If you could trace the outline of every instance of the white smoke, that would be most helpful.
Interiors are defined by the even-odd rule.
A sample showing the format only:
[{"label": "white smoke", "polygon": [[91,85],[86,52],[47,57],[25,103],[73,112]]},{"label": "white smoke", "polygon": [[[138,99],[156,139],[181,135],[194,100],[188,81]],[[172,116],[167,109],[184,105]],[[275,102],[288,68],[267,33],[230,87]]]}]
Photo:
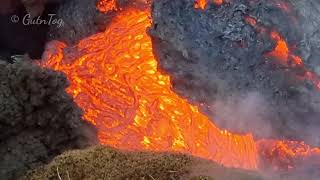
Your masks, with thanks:
[{"label": "white smoke", "polygon": [[233,96],[227,99],[219,100],[219,99],[213,103],[211,107],[213,110],[215,118],[215,122],[220,128],[224,128],[232,131],[238,133],[247,133],[252,132],[255,136],[260,137],[269,137],[272,133],[272,128],[270,122],[263,119],[263,114],[270,112],[267,106],[267,100],[260,93],[256,92],[250,92],[245,95],[240,97],[237,96]]}]

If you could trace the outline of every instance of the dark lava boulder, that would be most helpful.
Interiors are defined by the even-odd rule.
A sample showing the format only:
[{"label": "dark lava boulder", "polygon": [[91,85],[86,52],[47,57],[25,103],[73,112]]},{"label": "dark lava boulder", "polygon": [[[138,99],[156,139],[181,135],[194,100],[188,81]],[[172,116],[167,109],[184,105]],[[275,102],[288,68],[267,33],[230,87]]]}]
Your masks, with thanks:
[{"label": "dark lava boulder", "polygon": [[[241,0],[227,0],[221,5],[209,4],[204,10],[194,8],[194,0],[160,0],[153,2],[152,12],[153,24],[149,31],[153,41],[154,53],[160,64],[160,68],[172,77],[174,90],[196,104],[222,128],[226,128],[236,132],[252,132],[256,137],[283,138],[295,140],[304,140],[314,145],[320,145],[319,133],[320,129],[320,94],[314,83],[307,76],[307,72],[313,73],[315,60],[308,60],[305,65],[289,64],[293,62],[284,63],[279,59],[269,55],[277,46],[273,32],[277,32],[287,44],[291,55],[304,57],[310,54],[317,54],[309,50],[316,45],[320,47],[317,39],[308,44],[301,42],[310,41],[310,32],[305,32],[299,21],[307,17],[311,12],[305,13],[306,9],[318,14],[315,8],[311,8],[306,1],[298,3],[282,0],[259,0],[255,1]],[[315,17],[309,24],[318,22]],[[316,27],[311,27],[308,31],[314,31]]]},{"label": "dark lava boulder", "polygon": [[50,70],[41,68],[26,61],[10,64],[0,61],[0,179],[12,179],[22,174],[27,170],[47,162],[57,155],[61,154],[64,150],[83,148],[97,143],[96,130],[92,125],[82,120],[82,112],[69,95],[65,91],[68,85],[68,82],[64,74]]}]

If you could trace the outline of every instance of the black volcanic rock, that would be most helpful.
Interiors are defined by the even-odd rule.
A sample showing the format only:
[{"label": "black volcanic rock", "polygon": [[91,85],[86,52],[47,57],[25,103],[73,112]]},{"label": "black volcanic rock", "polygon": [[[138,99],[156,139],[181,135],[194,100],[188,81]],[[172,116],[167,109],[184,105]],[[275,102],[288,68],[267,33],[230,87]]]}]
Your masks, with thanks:
[{"label": "black volcanic rock", "polygon": [[[277,31],[288,43],[292,54],[304,57],[302,52],[313,54],[318,58],[317,53],[307,49],[316,46],[320,47],[319,39],[310,38],[311,31],[314,31],[316,26],[309,28],[310,33],[303,31],[300,20],[307,17],[310,12],[306,13],[304,7],[309,6],[308,10],[313,10],[305,1],[300,3],[281,0],[259,0],[255,1],[241,0],[228,0],[221,6],[211,4],[204,10],[193,8],[194,0],[160,0],[153,2],[152,14],[153,24],[149,31],[153,41],[154,53],[160,64],[160,68],[172,77],[174,90],[194,103],[200,106],[202,111],[211,117],[222,128],[226,128],[236,132],[252,132],[257,137],[282,138],[298,140],[304,140],[314,145],[320,145],[319,133],[320,129],[320,94],[312,82],[304,78],[307,69],[315,70],[315,64],[320,61],[308,60],[306,67],[283,64],[277,59],[265,55],[274,49],[277,43],[270,37],[271,31]],[[257,26],[250,25],[245,19],[249,17],[257,20]],[[319,13],[313,9],[315,21],[303,24],[311,24],[318,21]],[[310,44],[301,44],[305,40]]]},{"label": "black volcanic rock", "polygon": [[69,95],[65,91],[68,85],[68,82],[64,74],[50,70],[41,68],[28,62],[19,62],[12,64],[5,63],[0,61],[0,179],[12,179],[22,174],[27,170],[46,163],[56,156],[67,150],[72,149],[84,148],[97,143],[96,130],[94,126],[82,120],[82,112]]},{"label": "black volcanic rock", "polygon": [[[116,14],[117,10],[112,10],[108,12],[103,13],[98,10],[97,5],[98,1],[92,0],[69,0],[64,3],[58,8],[57,13],[57,18],[63,19],[64,23],[63,27],[51,26],[47,37],[51,40],[59,40],[71,45],[75,44],[82,39],[91,35],[99,32],[103,32],[112,19]],[[128,0],[117,0],[116,5],[119,9],[131,4],[134,1]]]},{"label": "black volcanic rock", "polygon": [[313,69],[319,76],[320,74],[320,18],[320,1],[312,0],[292,0],[290,1],[293,5],[294,9],[297,14],[296,16],[298,20],[300,27],[299,29],[300,33],[304,35],[299,43],[297,44],[300,48],[298,49],[300,54],[305,61],[309,68]]}]

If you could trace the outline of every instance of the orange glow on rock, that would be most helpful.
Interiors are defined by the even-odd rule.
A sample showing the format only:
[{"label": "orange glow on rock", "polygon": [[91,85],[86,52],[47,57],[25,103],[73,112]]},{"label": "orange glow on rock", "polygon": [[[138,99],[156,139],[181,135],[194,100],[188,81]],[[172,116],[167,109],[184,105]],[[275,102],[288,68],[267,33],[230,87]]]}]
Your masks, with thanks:
[{"label": "orange glow on rock", "polygon": [[196,0],[195,3],[194,7],[197,9],[199,8],[200,9],[205,9],[205,8],[207,4],[207,0]]},{"label": "orange glow on rock", "polygon": [[[195,0],[194,8],[199,9],[205,9],[208,3],[208,1],[212,1],[210,0]],[[217,5],[222,5],[224,1],[222,0],[212,0],[213,3]]]},{"label": "orange glow on rock", "polygon": [[291,55],[292,61],[293,59],[294,64],[299,65],[303,65],[303,61],[302,60],[299,56]]},{"label": "orange glow on rock", "polygon": [[222,5],[224,1],[222,0],[213,0],[214,4],[218,5]]},{"label": "orange glow on rock", "polygon": [[118,0],[99,0],[97,4],[97,8],[100,12],[105,13],[112,11],[118,10],[116,1]]},{"label": "orange glow on rock", "polygon": [[[275,46],[273,50],[271,52],[264,54],[267,56],[265,57],[270,57],[275,59],[280,63],[289,67],[298,67],[303,70],[305,75],[304,76],[299,78],[304,79],[310,81],[313,83],[314,87],[320,90],[320,80],[316,73],[313,72],[307,69],[304,64],[302,59],[298,56],[292,53],[288,46],[288,44],[284,38],[282,38],[280,34],[276,31],[271,31],[270,34],[270,38],[275,42]],[[268,32],[267,28],[265,26],[261,25],[257,25],[257,20],[249,16],[245,16],[244,21],[248,24],[254,27],[259,33],[264,34]],[[289,7],[287,4],[281,4],[281,7],[284,8]]]},{"label": "orange glow on rock", "polygon": [[273,51],[267,53],[267,56],[272,57],[278,60],[283,64],[296,67],[298,66],[304,70],[305,74],[302,78],[312,82],[317,89],[320,90],[320,80],[317,75],[313,72],[309,71],[305,66],[301,58],[291,53],[289,49],[286,41],[282,38],[278,32],[274,31],[272,31],[270,35],[270,36],[276,43],[276,45]]},{"label": "orange glow on rock", "polygon": [[276,5],[284,11],[288,13],[290,13],[291,9],[288,3],[281,1],[277,2]]},{"label": "orange glow on rock", "polygon": [[255,20],[254,18],[249,16],[245,16],[245,19],[246,23],[250,24],[250,25],[255,27],[257,24],[256,18]]},{"label": "orange glow on rock", "polygon": [[271,33],[271,37],[276,43],[275,49],[267,55],[280,59],[283,63],[288,63],[289,51],[286,41],[283,39],[282,39],[278,33],[279,32],[272,31]]}]

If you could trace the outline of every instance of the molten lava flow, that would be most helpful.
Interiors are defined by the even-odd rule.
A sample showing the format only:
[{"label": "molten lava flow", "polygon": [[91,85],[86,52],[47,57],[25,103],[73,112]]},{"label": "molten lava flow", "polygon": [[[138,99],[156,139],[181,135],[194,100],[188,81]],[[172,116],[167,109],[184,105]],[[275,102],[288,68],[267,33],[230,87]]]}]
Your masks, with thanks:
[{"label": "molten lava flow", "polygon": [[[55,41],[48,45],[42,66],[64,72],[67,76],[72,85],[66,90],[84,111],[84,118],[94,124],[98,129],[99,140],[103,144],[123,149],[134,150],[167,151],[185,153],[204,158],[213,160],[226,166],[250,169],[257,169],[258,154],[269,159],[273,159],[290,158],[296,159],[296,149],[291,146],[282,146],[281,141],[261,141],[256,144],[251,135],[236,135],[219,129],[205,116],[199,112],[197,108],[191,105],[172,91],[169,76],[162,74],[157,68],[157,62],[153,56],[151,40],[146,33],[146,28],[150,26],[149,12],[130,8],[119,12],[108,27],[105,32],[96,34],[81,41],[74,47],[68,47],[64,44]],[[314,149],[300,154],[307,157],[313,154],[320,156],[320,149]],[[277,149],[285,156],[276,156],[273,149]]]},{"label": "molten lava flow", "polygon": [[235,135],[217,128],[207,117],[200,113],[196,107],[192,106],[185,100],[176,95],[171,89],[170,77],[161,73],[157,69],[157,62],[153,56],[151,40],[146,33],[146,28],[150,26],[149,12],[130,9],[121,12],[113,20],[105,32],[94,35],[83,40],[76,46],[62,54],[62,49],[64,45],[60,43],[52,44],[58,48],[53,51],[47,51],[47,59],[42,66],[65,72],[71,84],[67,92],[73,96],[76,102],[85,112],[84,118],[96,125],[99,131],[99,138],[102,144],[109,145],[119,148],[133,150],[172,151],[186,153],[216,161],[226,166],[253,169],[257,169],[257,154],[255,144],[251,135]]},{"label": "molten lava flow", "polygon": [[278,170],[288,170],[298,168],[294,166],[300,165],[307,161],[315,161],[319,167],[320,164],[319,159],[320,152],[320,148],[312,148],[308,145],[302,142],[292,141],[283,141],[265,140],[261,140],[258,144],[261,159],[262,159],[263,163],[272,168]]}]

